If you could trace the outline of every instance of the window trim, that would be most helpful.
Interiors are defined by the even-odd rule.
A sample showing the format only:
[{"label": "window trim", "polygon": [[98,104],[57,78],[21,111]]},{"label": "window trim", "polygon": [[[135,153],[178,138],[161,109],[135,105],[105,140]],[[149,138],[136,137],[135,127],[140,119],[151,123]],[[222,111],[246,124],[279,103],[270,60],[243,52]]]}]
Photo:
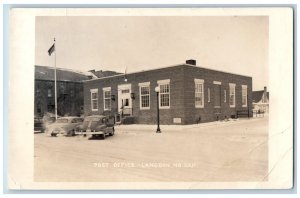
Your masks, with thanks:
[{"label": "window trim", "polygon": [[[99,107],[98,97],[99,99],[98,94],[98,89],[97,88],[95,89],[90,89],[91,97],[91,110],[94,111],[98,111]],[[93,106],[93,100],[96,100],[97,102],[97,109],[94,109]],[[92,96],[93,93],[96,93],[97,97],[97,99],[93,99]]]},{"label": "window trim", "polygon": [[[150,101],[151,96],[150,91],[151,90],[150,86],[150,82],[145,82],[137,84],[139,85],[139,92],[140,98],[139,96],[140,102],[140,110],[150,110],[151,102],[150,103],[151,99]],[[149,107],[142,107],[142,96],[141,91],[142,87],[148,87],[149,89],[149,95],[148,93],[149,97]]]},{"label": "window trim", "polygon": [[[204,96],[205,98],[204,89],[204,80],[202,79],[194,79],[195,91],[195,99],[194,97],[195,101],[195,108],[204,108]],[[202,104],[198,105],[196,103],[196,93],[201,93],[201,92],[196,92],[196,85],[198,84],[202,85],[202,92],[201,96],[202,94]]]},{"label": "window trim", "polygon": [[213,84],[221,85],[222,83],[219,81],[213,81]]},{"label": "window trim", "polygon": [[111,91],[111,87],[103,87],[102,90],[105,91]]},{"label": "window trim", "polygon": [[141,82],[143,83],[138,83],[139,86],[150,86],[150,82]]},{"label": "window trim", "polygon": [[[248,100],[247,102],[248,96],[248,89],[247,85],[242,85],[242,107],[247,107],[248,105]],[[244,106],[243,103],[243,89],[246,89],[246,103]]]},{"label": "window trim", "polygon": [[225,88],[224,91],[224,103],[227,103],[227,92]]},{"label": "window trim", "polygon": [[[235,91],[236,84],[232,83],[229,83],[229,103],[230,107],[234,108],[236,105],[236,89]],[[232,106],[230,103],[230,95],[231,97],[230,89],[233,88],[234,92],[233,91],[234,95],[234,103]]]},{"label": "window trim", "polygon": [[[103,107],[104,111],[111,111],[111,94],[112,96],[111,91],[111,87],[104,87],[103,89],[102,87],[103,93]],[[110,108],[105,108],[105,99],[110,99]],[[110,98],[105,98],[105,92],[109,92],[108,91],[110,92]]]},{"label": "window trim", "polygon": [[[170,95],[171,91],[170,90],[171,89],[170,86],[171,88],[170,83],[170,79],[165,79],[163,80],[158,80],[157,83],[160,89],[161,84],[162,85],[167,85],[168,83],[169,87],[169,93],[168,92],[169,98],[169,106],[161,106],[161,90],[159,93],[159,109],[170,109],[171,98]],[[166,94],[165,92],[164,94]]]},{"label": "window trim", "polygon": [[210,94],[210,88],[208,88],[208,102],[209,104],[211,100],[209,99],[211,99]]},{"label": "window trim", "polygon": [[170,84],[170,79],[165,79],[163,80],[158,80],[157,83],[158,85],[163,84]]}]

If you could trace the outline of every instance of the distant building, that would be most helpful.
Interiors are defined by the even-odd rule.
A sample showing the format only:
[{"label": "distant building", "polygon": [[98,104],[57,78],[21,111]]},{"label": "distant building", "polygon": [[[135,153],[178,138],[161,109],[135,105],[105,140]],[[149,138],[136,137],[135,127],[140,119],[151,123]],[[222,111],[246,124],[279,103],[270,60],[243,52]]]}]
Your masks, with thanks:
[{"label": "distant building", "polygon": [[[61,68],[57,68],[57,107],[58,115],[62,116],[67,114],[70,115],[79,115],[83,113],[83,80],[93,79],[97,77],[89,72],[83,73]],[[36,115],[43,116],[46,112],[55,113],[55,96],[54,69],[53,67],[39,66],[35,66],[35,83],[34,114]]]},{"label": "distant building", "polygon": [[160,120],[161,124],[190,124],[220,120],[232,117],[236,117],[238,111],[248,112],[248,116],[252,116],[252,77],[229,73],[196,66],[196,60],[188,60],[183,64],[145,71],[117,75],[95,79],[86,80],[84,83],[84,115],[99,114],[113,115],[117,117],[121,115],[126,116],[135,123],[140,124],[155,124],[157,120],[157,96],[155,91],[155,87],[160,87],[159,96]]},{"label": "distant building", "polygon": [[101,70],[97,71],[93,70],[88,71],[92,73],[95,75],[99,78],[108,77],[108,76],[112,76],[120,74],[123,74],[118,72],[112,71],[107,70],[105,71]]},{"label": "distant building", "polygon": [[267,88],[265,85],[264,90],[257,91],[253,91],[252,95],[253,99],[253,108],[254,110],[258,110],[263,111],[267,113],[269,112],[269,92],[267,92]]}]

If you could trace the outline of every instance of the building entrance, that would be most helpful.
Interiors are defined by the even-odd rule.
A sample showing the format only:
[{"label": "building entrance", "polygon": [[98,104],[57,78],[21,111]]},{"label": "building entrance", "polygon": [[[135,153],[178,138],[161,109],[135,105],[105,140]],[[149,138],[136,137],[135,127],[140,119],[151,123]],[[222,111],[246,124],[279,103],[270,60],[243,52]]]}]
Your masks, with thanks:
[{"label": "building entrance", "polygon": [[132,107],[131,90],[131,84],[123,84],[118,86],[118,111],[123,115],[132,115]]}]

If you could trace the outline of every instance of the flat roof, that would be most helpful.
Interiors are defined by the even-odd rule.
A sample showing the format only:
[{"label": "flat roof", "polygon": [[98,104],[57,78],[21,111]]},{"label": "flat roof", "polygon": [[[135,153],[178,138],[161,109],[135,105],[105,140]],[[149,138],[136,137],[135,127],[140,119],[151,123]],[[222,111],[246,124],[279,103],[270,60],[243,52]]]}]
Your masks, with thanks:
[{"label": "flat roof", "polygon": [[[57,74],[57,81],[70,82],[82,82],[83,80],[87,80],[89,79],[87,73],[85,73],[69,69],[61,68],[56,68]],[[35,69],[34,74],[35,80],[41,80],[54,81],[55,77],[54,71],[55,69],[55,67],[54,67],[35,65]]]},{"label": "flat roof", "polygon": [[198,68],[214,71],[220,72],[228,74],[238,75],[241,76],[253,78],[250,76],[239,74],[228,72],[225,71],[212,69],[200,66],[194,65],[183,63],[181,64],[174,65],[162,67],[146,70],[138,71],[125,74],[120,74],[104,77],[95,79],[83,80],[83,82],[95,81],[96,80],[107,79],[117,77],[128,75],[140,73],[145,72],[153,71],[163,69],[175,67],[182,66],[188,66]]}]

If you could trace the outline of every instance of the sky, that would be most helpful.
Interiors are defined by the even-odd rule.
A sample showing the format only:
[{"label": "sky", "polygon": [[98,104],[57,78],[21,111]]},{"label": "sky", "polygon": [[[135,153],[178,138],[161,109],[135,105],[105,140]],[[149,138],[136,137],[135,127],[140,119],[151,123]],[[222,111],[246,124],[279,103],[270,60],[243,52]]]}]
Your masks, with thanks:
[{"label": "sky", "polygon": [[253,90],[262,90],[264,86],[268,86],[269,72],[268,58],[269,48],[269,27],[268,17],[264,16],[144,16],[67,16],[42,16],[36,18],[36,34],[35,65],[54,66],[54,56],[49,56],[47,51],[53,43],[53,38],[56,37],[56,66],[60,68],[66,68],[80,71],[97,70],[113,70],[119,72],[124,72],[126,67],[128,73],[138,71],[157,68],[185,63],[186,59],[196,59],[199,66],[253,77]]}]

